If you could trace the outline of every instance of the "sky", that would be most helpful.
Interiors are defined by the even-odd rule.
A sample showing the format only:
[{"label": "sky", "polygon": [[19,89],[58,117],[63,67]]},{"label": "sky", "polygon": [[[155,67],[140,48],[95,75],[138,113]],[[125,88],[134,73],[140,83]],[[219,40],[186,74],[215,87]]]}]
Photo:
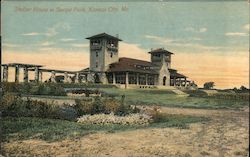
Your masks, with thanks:
[{"label": "sky", "polygon": [[[151,59],[148,53],[151,48],[164,48],[174,53],[172,61],[172,67],[188,77],[188,79],[193,80],[200,86],[209,81],[215,82],[215,88],[228,88],[244,86],[249,87],[249,3],[246,1],[220,1],[206,2],[202,1],[182,2],[85,2],[74,2],[58,1],[54,2],[44,1],[39,2],[25,1],[4,1],[2,4],[2,29],[3,63],[12,63],[12,62],[37,64],[44,65],[45,68],[52,68],[64,70],[80,70],[89,66],[89,42],[86,38],[93,35],[105,32],[114,36],[118,35],[123,40],[120,44],[119,49],[119,57],[128,57],[146,60]],[[13,75],[10,75],[10,79],[14,80]],[[50,76],[45,73],[44,78]]]}]

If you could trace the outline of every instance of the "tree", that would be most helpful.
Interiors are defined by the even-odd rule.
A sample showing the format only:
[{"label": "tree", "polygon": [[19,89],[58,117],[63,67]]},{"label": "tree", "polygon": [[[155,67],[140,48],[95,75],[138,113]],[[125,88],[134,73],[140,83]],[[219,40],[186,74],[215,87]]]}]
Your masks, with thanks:
[{"label": "tree", "polygon": [[241,86],[240,89],[242,92],[247,92],[248,90],[245,86]]},{"label": "tree", "polygon": [[208,82],[204,83],[204,89],[211,89],[215,86],[214,82]]}]

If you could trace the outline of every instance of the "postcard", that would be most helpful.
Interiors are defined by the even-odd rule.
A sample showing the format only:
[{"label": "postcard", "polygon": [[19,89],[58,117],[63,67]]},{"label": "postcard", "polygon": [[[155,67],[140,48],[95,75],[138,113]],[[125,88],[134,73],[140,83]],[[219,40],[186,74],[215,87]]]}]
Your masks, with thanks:
[{"label": "postcard", "polygon": [[249,2],[244,0],[231,1],[225,0],[194,0],[190,1],[178,0],[107,0],[103,1],[73,0],[40,1],[34,0],[3,0],[1,4],[1,53],[0,128],[0,156],[43,156],[116,157],[229,157],[235,156],[244,157],[249,156]]}]

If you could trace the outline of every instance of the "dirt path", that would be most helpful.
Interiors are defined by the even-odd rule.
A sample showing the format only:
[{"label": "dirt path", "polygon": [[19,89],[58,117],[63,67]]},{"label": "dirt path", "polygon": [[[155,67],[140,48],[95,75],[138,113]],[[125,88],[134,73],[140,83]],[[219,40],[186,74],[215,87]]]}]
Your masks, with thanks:
[{"label": "dirt path", "polygon": [[169,157],[187,157],[191,156],[198,157],[204,156],[223,157],[247,156],[249,149],[248,145],[249,141],[249,110],[247,109],[243,111],[221,110],[190,109],[172,108],[164,107],[161,110],[166,113],[205,116],[210,117],[211,121],[201,123],[191,124],[189,129],[167,128],[154,128],[142,129],[113,133],[103,133],[91,134],[75,140],[65,140],[61,142],[48,143],[44,141],[36,140],[29,140],[12,143],[5,143],[4,148],[10,151],[27,150],[32,156],[36,155],[45,156],[49,154],[53,156],[79,156],[102,157],[106,156],[121,157],[135,156],[138,157],[152,157],[156,156]]}]

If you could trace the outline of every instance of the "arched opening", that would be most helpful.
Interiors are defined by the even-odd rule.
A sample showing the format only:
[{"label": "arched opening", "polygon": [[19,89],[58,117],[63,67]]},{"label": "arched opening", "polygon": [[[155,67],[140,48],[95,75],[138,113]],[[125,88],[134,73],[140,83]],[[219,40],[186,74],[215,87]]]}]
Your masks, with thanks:
[{"label": "arched opening", "polygon": [[99,75],[97,73],[94,75],[94,79],[95,83],[101,83]]},{"label": "arched opening", "polygon": [[167,85],[166,84],[166,76],[164,76],[163,79],[163,86]]}]

